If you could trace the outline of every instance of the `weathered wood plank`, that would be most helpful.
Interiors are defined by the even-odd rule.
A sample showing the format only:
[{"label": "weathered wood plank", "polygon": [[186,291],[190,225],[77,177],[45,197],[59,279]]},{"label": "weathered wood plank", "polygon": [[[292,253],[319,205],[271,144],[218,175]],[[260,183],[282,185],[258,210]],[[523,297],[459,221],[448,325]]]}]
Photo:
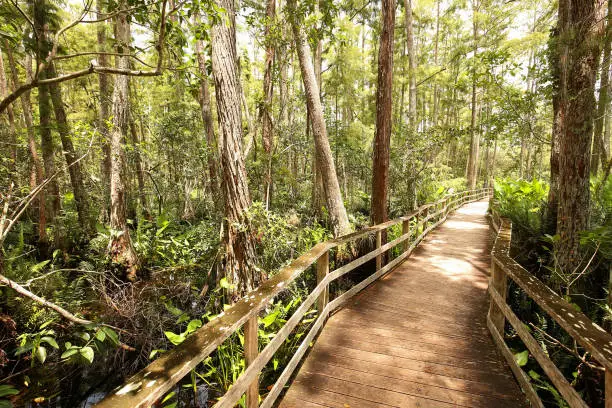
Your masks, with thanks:
[{"label": "weathered wood plank", "polygon": [[516,408],[516,401],[505,399],[496,399],[491,397],[460,392],[446,388],[439,387],[428,384],[414,382],[408,377],[404,379],[399,379],[383,376],[373,373],[361,371],[356,371],[352,369],[328,363],[327,361],[318,361],[312,362],[308,361],[303,368],[304,372],[312,374],[319,374],[323,376],[354,383],[360,384],[394,392],[398,392],[416,397],[420,397],[464,407],[486,407],[493,406],[501,408]]},{"label": "weathered wood plank", "polygon": [[374,364],[367,360],[360,359],[358,354],[345,356],[343,353],[338,354],[324,353],[320,352],[313,356],[312,361],[321,360],[328,364],[349,368],[356,371],[371,373],[391,378],[410,381],[468,394],[473,394],[479,396],[516,401],[518,396],[512,394],[516,389],[515,387],[505,386],[508,381],[498,383],[496,387],[491,387],[491,385],[476,381],[445,376],[404,368],[397,365],[385,365],[382,361],[378,361]]}]

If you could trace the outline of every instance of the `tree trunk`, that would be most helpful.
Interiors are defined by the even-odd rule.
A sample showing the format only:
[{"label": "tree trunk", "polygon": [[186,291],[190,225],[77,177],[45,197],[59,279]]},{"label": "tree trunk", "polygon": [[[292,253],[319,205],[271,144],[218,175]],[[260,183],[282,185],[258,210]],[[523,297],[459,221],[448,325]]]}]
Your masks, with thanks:
[{"label": "tree trunk", "polygon": [[550,40],[549,63],[552,80],[552,92],[553,120],[551,138],[550,169],[550,184],[547,202],[547,211],[544,223],[544,231],[552,236],[556,231],[558,210],[559,190],[560,152],[560,142],[563,123],[565,119],[566,101],[566,88],[565,84],[567,77],[567,45],[562,41],[560,33],[568,30],[566,26],[568,21],[568,2],[563,0],[559,3],[558,20],[557,27],[554,29]]},{"label": "tree trunk", "polygon": [[[558,249],[558,268],[567,273],[574,271],[581,263],[580,239],[579,233],[588,228],[590,199],[589,178],[591,143],[595,105],[594,89],[599,49],[596,0],[577,0],[571,4],[568,27],[560,32],[560,39],[568,44],[569,54],[567,69],[567,110],[565,116],[565,121],[561,121],[561,127],[559,143],[560,154],[559,181],[559,199],[557,225],[557,233],[560,237]],[[559,15],[562,14],[568,0],[560,0],[559,5]]]},{"label": "tree trunk", "polygon": [[[50,93],[57,125],[57,129],[61,140],[63,153],[68,167],[69,176],[74,196],[79,222],[83,230],[84,236],[90,236],[94,231],[94,226],[89,215],[89,204],[84,184],[81,163],[77,162],[78,156],[73,145],[70,128],[68,123],[63,101],[60,84],[54,84],[49,86]],[[54,64],[50,63],[47,70],[48,77],[53,78],[57,76]]]},{"label": "tree trunk", "polygon": [[[100,135],[102,150],[101,170],[104,195],[105,198],[102,207],[102,219],[106,220],[108,215],[107,212],[108,197],[110,197],[110,167],[111,163],[110,152],[110,142],[108,121],[110,120],[111,106],[111,88],[108,74],[98,73],[99,97],[99,108],[97,122],[96,126]],[[109,66],[108,56],[104,54],[107,50],[106,22],[97,23],[97,48],[100,53],[96,58],[100,66]],[[103,0],[96,0],[97,16],[98,20],[103,17],[104,4]]]},{"label": "tree trunk", "polygon": [[410,133],[414,132],[416,129],[417,103],[416,74],[416,57],[413,34],[412,0],[404,0],[405,12],[405,17],[406,43],[408,58],[409,70],[409,113]]},{"label": "tree trunk", "polygon": [[[111,260],[123,269],[128,280],[136,280],[138,272],[139,262],[132,244],[126,218],[127,214],[125,175],[125,142],[128,130],[129,114],[129,76],[117,75],[114,78],[114,85],[112,109],[112,127],[110,131],[110,200],[111,204],[110,223],[112,233],[108,249]],[[128,53],[131,38],[127,12],[120,12],[116,18],[116,52],[123,55]],[[128,56],[115,56],[116,68],[123,69],[129,69],[131,64]],[[122,0],[119,4],[120,9],[127,8],[126,0]]]},{"label": "tree trunk", "polygon": [[[52,136],[50,119],[51,115],[51,103],[48,85],[42,85],[38,87],[39,111],[39,128],[41,140],[41,147],[45,173],[45,177],[50,177],[56,172],[54,160],[55,147]],[[46,11],[45,0],[34,0],[34,25],[38,33],[37,46],[37,64],[40,64],[47,56],[51,48],[48,39],[47,10]],[[61,202],[59,189],[59,185],[56,177],[48,183],[47,192],[47,197],[50,201],[50,205],[47,209],[47,221],[52,222],[61,210]],[[44,70],[39,73],[39,79],[43,80],[47,78],[47,72]]]},{"label": "tree trunk", "polygon": [[607,114],[609,111],[610,92],[609,88],[610,72],[610,61],[612,34],[612,1],[608,1],[608,11],[601,69],[601,75],[598,106],[594,127],[593,142],[593,153],[591,157],[591,174],[596,175],[599,169],[600,165],[605,166],[608,157],[607,153],[608,145],[605,144],[604,135],[604,120],[608,123]]},{"label": "tree trunk", "polygon": [[474,61],[472,69],[472,89],[471,112],[470,134],[471,132],[470,147],[466,174],[467,184],[469,189],[475,189],[477,182],[477,169],[479,162],[480,133],[476,127],[477,109],[477,76],[476,59],[478,48],[478,30],[476,13],[478,8],[474,2],[473,7],[473,54]]},{"label": "tree trunk", "polygon": [[[34,176],[31,185],[32,189],[44,181],[44,171],[37,148],[35,132],[32,115],[32,109],[30,97],[30,91],[26,91],[20,96],[20,100],[27,132],[28,140],[28,148],[34,170]],[[37,234],[39,242],[47,242],[46,231],[46,214],[45,191],[41,190],[38,195],[35,202],[37,205],[39,214]],[[18,76],[17,67],[12,51],[7,41],[5,41],[6,50],[10,68],[12,81],[14,90],[21,86]],[[30,55],[26,53],[25,63],[27,80],[30,80],[32,76],[31,69],[32,60]]]},{"label": "tree trunk", "polygon": [[323,183],[323,189],[333,231],[335,236],[340,236],[350,232],[351,228],[341,194],[331,149],[329,143],[319,91],[311,58],[311,52],[307,41],[296,20],[297,14],[295,0],[288,0],[287,5],[289,12],[295,41],[306,95],[306,100],[311,116],[311,120],[317,158],[317,166],[322,175]]},{"label": "tree trunk", "polygon": [[226,10],[227,15],[212,28],[212,65],[215,84],[218,117],[220,132],[220,158],[223,175],[222,188],[225,200],[225,216],[224,239],[225,253],[223,269],[230,284],[234,285],[234,295],[243,294],[258,286],[263,278],[262,274],[256,264],[256,255],[253,235],[250,230],[247,215],[251,202],[245,165],[242,153],[242,124],[240,100],[240,88],[237,64],[234,0],[218,0],[216,4]]},{"label": "tree trunk", "polygon": [[[134,163],[136,168],[136,172],[138,188],[138,196],[141,210],[145,218],[150,218],[150,214],[147,201],[146,192],[146,188],[144,176],[144,167],[142,162],[142,158],[140,153],[142,149],[142,137],[139,137],[136,124],[133,118],[130,118],[129,125],[132,145],[134,152]],[[187,196],[186,200],[190,198]]]},{"label": "tree trunk", "polygon": [[[8,140],[10,144],[9,155],[9,163],[8,167],[11,180],[16,183],[16,175],[17,143],[15,120],[14,113],[12,105],[9,105],[6,110],[8,123]],[[0,51],[0,97],[5,98],[8,94],[8,83],[1,49]]]},{"label": "tree trunk", "polygon": [[263,90],[264,100],[261,107],[262,133],[262,142],[267,161],[265,178],[264,183],[264,200],[265,208],[269,209],[272,184],[272,154],[274,142],[272,118],[273,85],[272,76],[274,66],[275,54],[274,42],[271,33],[271,27],[273,26],[275,18],[275,0],[267,0],[266,13],[266,23],[264,33],[264,37],[266,45],[266,52],[264,73],[263,86]]},{"label": "tree trunk", "polygon": [[[376,130],[373,149],[372,189],[371,204],[371,218],[372,224],[378,224],[387,221],[389,170],[389,160],[392,117],[393,70],[393,43],[395,20],[395,0],[382,0],[382,28],[378,58],[378,81],[376,97]],[[385,236],[382,243],[387,242]]]},{"label": "tree trunk", "polygon": [[[215,137],[213,119],[211,107],[211,102],[210,89],[208,81],[208,70],[207,72],[204,44],[202,40],[197,40],[195,46],[196,55],[198,63],[198,67],[200,78],[199,102],[201,109],[201,113],[205,134],[207,146],[207,161],[209,176],[209,186],[211,193],[215,195],[218,190],[217,163],[216,159],[217,155],[217,146],[215,142]],[[200,24],[200,18],[198,14],[193,19],[196,24]]]},{"label": "tree trunk", "polygon": [[[440,18],[440,4],[442,0],[436,0],[436,28],[434,46],[434,64],[437,68],[438,64],[439,44]],[[433,101],[433,118],[432,122],[433,126],[436,126],[438,121],[438,107],[439,103],[438,90],[438,82],[434,80]]]}]

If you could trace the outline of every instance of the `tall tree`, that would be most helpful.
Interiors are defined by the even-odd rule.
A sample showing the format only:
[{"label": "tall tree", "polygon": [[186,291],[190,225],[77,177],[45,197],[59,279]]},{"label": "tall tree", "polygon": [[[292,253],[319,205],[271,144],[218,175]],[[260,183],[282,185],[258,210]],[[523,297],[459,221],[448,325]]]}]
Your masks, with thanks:
[{"label": "tall tree", "polygon": [[[84,183],[82,167],[73,144],[71,133],[64,106],[60,84],[51,84],[49,88],[59,135],[62,145],[62,149],[66,162],[77,211],[79,222],[86,236],[92,235],[94,229],[89,213],[89,205]],[[55,67],[53,62],[48,64],[47,73],[47,78],[53,78],[57,77]]]},{"label": "tall tree", "polygon": [[404,0],[405,14],[406,46],[407,51],[409,68],[408,67],[409,85],[409,115],[410,131],[413,132],[416,130],[417,102],[416,71],[416,53],[414,41],[413,30],[412,1],[414,0]]},{"label": "tall tree", "polygon": [[595,104],[594,89],[599,51],[598,0],[559,0],[559,16],[568,14],[568,23],[560,25],[560,40],[568,46],[566,90],[567,99],[562,102],[566,104],[565,114],[560,124],[559,145],[560,156],[559,169],[559,198],[557,224],[557,233],[560,237],[558,252],[558,267],[567,272],[575,270],[581,263],[580,238],[578,233],[587,229],[589,221],[590,192],[589,185],[591,142],[595,112]]},{"label": "tall tree", "polygon": [[477,115],[477,63],[476,59],[478,51],[478,5],[477,0],[472,0],[472,9],[473,15],[472,19],[473,47],[472,83],[471,107],[470,138],[470,144],[466,175],[467,183],[469,189],[474,189],[477,185],[480,144],[480,135],[479,130],[476,125]]},{"label": "tall tree", "polygon": [[[32,190],[44,180],[44,171],[37,148],[35,130],[32,115],[32,108],[29,90],[20,96],[21,105],[28,138],[28,148],[33,168],[30,184]],[[35,202],[38,208],[38,240],[43,243],[47,241],[46,232],[46,216],[45,191],[44,189],[38,194]],[[6,40],[5,42],[13,86],[14,90],[21,86],[19,79],[16,62],[12,51]],[[26,69],[26,77],[30,80],[32,76],[31,68],[32,64],[32,58],[30,54],[26,54],[24,65]]]},{"label": "tall tree", "polygon": [[222,175],[222,188],[225,206],[224,241],[225,254],[223,265],[227,279],[235,288],[236,294],[243,294],[259,285],[263,277],[256,263],[256,256],[254,238],[249,228],[247,213],[251,204],[251,200],[242,148],[242,127],[241,104],[236,48],[235,11],[233,0],[218,0],[217,5],[225,10],[226,16],[212,28],[212,66],[215,85],[218,118],[220,131],[219,140]]},{"label": "tall tree", "polygon": [[609,145],[609,131],[607,141],[604,132],[604,121],[609,123],[608,114],[610,110],[609,104],[610,102],[610,91],[609,87],[610,77],[610,64],[612,36],[612,1],[608,1],[608,10],[601,68],[599,98],[593,136],[593,151],[591,159],[591,174],[596,175],[601,164],[603,168],[607,162]]},{"label": "tall tree", "polygon": [[[112,125],[110,131],[110,201],[111,205],[110,218],[110,224],[112,232],[108,250],[112,261],[124,268],[127,280],[136,280],[138,271],[139,263],[137,255],[133,247],[127,223],[127,217],[125,163],[125,142],[128,134],[129,116],[129,75],[115,75],[114,80],[114,85],[112,107]],[[115,22],[115,34],[116,50],[115,63],[117,68],[128,70],[130,66],[129,50],[131,40],[130,25],[127,12],[122,11],[117,14]],[[121,0],[118,5],[119,9],[123,10],[127,8],[126,0]]]},{"label": "tall tree", "polygon": [[[52,111],[49,85],[43,84],[38,88],[39,127],[41,142],[41,147],[46,179],[52,176],[56,173],[55,162],[55,148],[51,130],[51,117]],[[51,45],[48,37],[49,26],[48,17],[49,7],[44,0],[34,0],[33,15],[34,13],[34,27],[36,32],[37,44],[37,62],[38,66],[42,66],[43,70],[39,74],[39,79],[43,80],[48,78],[44,63],[51,49]],[[61,204],[59,186],[56,177],[48,182],[47,196],[50,200],[50,206],[48,207],[47,220],[52,222],[59,213],[61,209]]]},{"label": "tall tree", "polygon": [[[110,162],[110,142],[108,121],[110,120],[111,106],[111,87],[109,74],[104,73],[98,73],[98,79],[99,93],[97,127],[102,143],[102,156],[101,165],[102,183],[104,187],[105,196],[110,198]],[[107,51],[106,20],[97,25],[96,30],[97,49],[100,54],[97,57],[98,63],[103,66],[109,66]],[[104,15],[104,5],[103,0],[96,0],[97,18],[102,19]],[[106,211],[103,211],[103,219],[107,217]],[[107,206],[102,207],[107,208]]]},{"label": "tall tree", "polygon": [[265,208],[269,209],[272,184],[272,154],[274,142],[272,116],[273,84],[272,77],[275,58],[275,48],[272,30],[275,21],[276,9],[276,0],[267,0],[266,11],[266,20],[265,24],[264,37],[266,45],[264,68],[263,91],[263,100],[260,112],[262,123],[262,142],[266,157],[267,163],[264,187],[264,200]]},{"label": "tall tree", "polygon": [[[200,76],[200,86],[198,100],[201,110],[201,115],[204,128],[205,136],[207,147],[207,159],[210,192],[214,194],[218,190],[217,169],[217,160],[216,162],[217,151],[211,105],[211,99],[206,57],[204,42],[198,37],[195,45],[195,49],[198,66],[198,72]],[[199,13],[194,16],[194,23],[197,25],[201,24]]]},{"label": "tall tree", "polygon": [[[14,111],[12,106],[9,106],[6,111],[7,115],[8,127],[6,128],[8,132],[8,139],[10,148],[8,169],[13,182],[16,181],[15,178],[16,174],[15,172],[17,156],[17,140]],[[8,84],[1,48],[0,50],[0,97],[4,98],[8,93]]]},{"label": "tall tree", "polygon": [[335,236],[341,236],[351,231],[346,210],[343,202],[331,149],[329,143],[319,91],[311,56],[310,46],[297,20],[296,0],[288,0],[287,5],[289,12],[296,46],[306,95],[306,101],[311,117],[312,130],[317,158],[316,162],[317,168],[321,173],[326,204]]},{"label": "tall tree", "polygon": [[387,211],[388,201],[389,166],[390,143],[392,120],[393,66],[393,43],[395,20],[395,0],[382,0],[382,29],[378,57],[378,77],[376,99],[376,132],[374,140],[373,153],[371,209],[372,224],[378,224],[386,221],[388,217]]}]

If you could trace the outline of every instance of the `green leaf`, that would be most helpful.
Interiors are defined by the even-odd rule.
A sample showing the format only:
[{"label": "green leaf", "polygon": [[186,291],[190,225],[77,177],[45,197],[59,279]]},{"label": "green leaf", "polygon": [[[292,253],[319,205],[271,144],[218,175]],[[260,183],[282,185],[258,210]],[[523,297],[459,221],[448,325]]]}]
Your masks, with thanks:
[{"label": "green leaf", "polygon": [[14,407],[11,401],[5,400],[0,400],[0,408],[12,408]]},{"label": "green leaf", "polygon": [[78,347],[74,347],[65,351],[61,356],[62,359],[66,359],[78,353],[79,352],[79,348]]},{"label": "green leaf", "polygon": [[54,338],[48,336],[44,336],[41,338],[41,342],[44,342],[52,346],[53,348],[58,349],[59,349],[59,346]]},{"label": "green leaf", "polygon": [[85,346],[79,350],[80,355],[91,364],[93,362],[94,358],[94,351],[91,347],[87,346]]},{"label": "green leaf", "polygon": [[153,359],[157,354],[160,354],[166,351],[167,350],[161,349],[156,349],[152,350],[149,356],[149,359]]},{"label": "green leaf", "polygon": [[541,377],[538,373],[532,370],[531,369],[528,373],[528,374],[531,378],[535,380],[539,380]]},{"label": "green leaf", "polygon": [[161,402],[163,403],[167,401],[175,395],[175,392],[171,392],[167,394]]},{"label": "green leaf", "polygon": [[9,385],[0,385],[0,397],[4,397],[19,394],[19,390],[15,389],[13,386]]},{"label": "green leaf", "polygon": [[279,312],[280,311],[276,310],[275,311],[269,314],[262,319],[261,320],[264,325],[265,328],[269,327],[269,326],[275,322],[279,314]]},{"label": "green leaf", "polygon": [[100,330],[95,333],[95,335],[96,339],[101,342],[105,342],[104,341],[106,338],[106,333],[102,330]]},{"label": "green leaf", "polygon": [[526,365],[528,361],[529,357],[529,353],[528,350],[524,350],[523,352],[517,353],[514,356],[516,361],[518,365],[522,367]]},{"label": "green leaf", "polygon": [[202,321],[198,319],[195,319],[190,321],[187,327],[187,334],[193,333],[195,331],[199,328],[202,327]]},{"label": "green leaf", "polygon": [[172,332],[168,331],[163,332],[172,344],[177,345],[181,344],[185,339],[185,338],[184,334],[176,334]]},{"label": "green leaf", "polygon": [[110,340],[113,345],[115,346],[119,345],[119,338],[117,333],[112,329],[108,327],[102,327],[102,329],[101,329]]},{"label": "green leaf", "polygon": [[47,357],[47,351],[45,347],[43,346],[38,346],[35,351],[35,355],[36,357],[40,362],[42,364],[44,363]]},{"label": "green leaf", "polygon": [[190,317],[189,316],[187,313],[184,313],[178,318],[176,323],[179,324],[183,323],[189,320]]},{"label": "green leaf", "polygon": [[30,268],[31,272],[36,273],[42,270],[45,266],[51,262],[51,260],[46,260],[34,265]]}]

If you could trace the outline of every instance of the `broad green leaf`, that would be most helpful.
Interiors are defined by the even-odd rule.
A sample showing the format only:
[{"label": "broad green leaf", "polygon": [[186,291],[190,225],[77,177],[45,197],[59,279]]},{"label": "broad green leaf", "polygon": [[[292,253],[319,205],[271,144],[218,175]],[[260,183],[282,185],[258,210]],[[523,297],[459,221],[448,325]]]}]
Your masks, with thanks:
[{"label": "broad green leaf", "polygon": [[198,319],[195,319],[190,321],[187,327],[187,332],[188,334],[192,333],[202,326],[202,321]]},{"label": "broad green leaf", "polygon": [[94,358],[94,351],[91,347],[87,346],[85,346],[79,350],[80,355],[85,359],[91,364],[93,362]]},{"label": "broad green leaf", "polygon": [[176,334],[172,332],[168,331],[163,332],[172,344],[177,345],[181,344],[185,339],[185,336],[182,334]]},{"label": "broad green leaf", "polygon": [[96,339],[101,342],[105,342],[104,341],[106,338],[106,333],[102,330],[100,330],[95,333],[95,335]]},{"label": "broad green leaf", "polygon": [[41,338],[41,342],[44,342],[52,346],[53,348],[58,349],[59,349],[59,346],[54,338],[48,336],[44,336]]},{"label": "broad green leaf", "polygon": [[516,361],[518,365],[522,367],[526,365],[528,361],[529,357],[529,353],[528,350],[525,350],[525,351],[517,353],[514,356]]},{"label": "broad green leaf", "polygon": [[45,347],[43,346],[38,346],[35,351],[35,355],[41,364],[44,363],[47,357],[47,351]]},{"label": "broad green leaf", "polygon": [[79,353],[79,348],[75,347],[67,350],[63,353],[62,353],[61,357],[62,359],[66,359],[78,353]]},{"label": "broad green leaf", "polygon": [[119,338],[117,333],[112,329],[108,327],[102,327],[102,329],[101,329],[110,340],[113,345],[115,346],[119,345]]},{"label": "broad green leaf", "polygon": [[30,268],[31,272],[37,273],[38,272],[42,270],[45,266],[51,262],[51,260],[46,260],[44,261],[43,261],[34,265]]}]

